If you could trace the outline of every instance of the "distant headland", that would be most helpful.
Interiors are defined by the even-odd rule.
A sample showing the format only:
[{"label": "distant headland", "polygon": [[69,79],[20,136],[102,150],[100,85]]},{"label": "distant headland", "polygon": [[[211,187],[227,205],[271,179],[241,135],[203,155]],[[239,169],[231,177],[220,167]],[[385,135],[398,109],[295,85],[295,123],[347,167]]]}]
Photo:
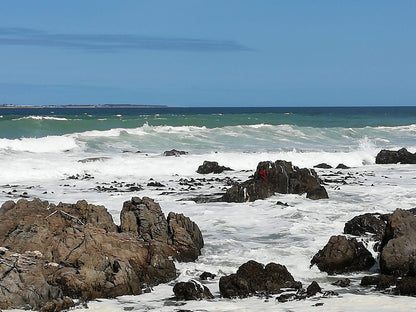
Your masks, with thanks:
[{"label": "distant headland", "polygon": [[4,104],[0,104],[0,108],[6,108],[13,109],[20,108],[18,109],[25,108],[34,108],[32,109],[41,108],[72,108],[76,109],[85,108],[168,108],[168,106],[164,105],[149,105],[127,104],[108,104],[86,105],[24,105]]}]

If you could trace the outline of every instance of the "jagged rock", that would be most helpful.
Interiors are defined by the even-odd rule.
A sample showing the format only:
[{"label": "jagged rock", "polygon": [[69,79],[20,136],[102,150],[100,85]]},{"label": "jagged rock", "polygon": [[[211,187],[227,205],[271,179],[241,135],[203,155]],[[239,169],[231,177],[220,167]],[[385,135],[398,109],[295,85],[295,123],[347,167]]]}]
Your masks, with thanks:
[{"label": "jagged rock", "polygon": [[165,156],[174,156],[179,157],[181,155],[185,155],[189,153],[185,151],[175,150],[177,149],[171,149],[173,150],[166,151],[162,154]]},{"label": "jagged rock", "polygon": [[368,213],[361,215],[357,216],[347,222],[344,227],[344,233],[353,235],[357,236],[361,236],[367,233],[373,234],[374,238],[380,241],[384,235],[386,227],[387,219],[387,215],[382,215],[378,213]]},{"label": "jagged rock", "polygon": [[401,149],[397,151],[383,150],[382,150],[377,154],[376,159],[376,164],[394,164],[398,163],[405,164],[416,164],[416,153],[411,153],[404,148]]},{"label": "jagged rock", "polygon": [[315,295],[319,292],[320,293],[322,292],[321,288],[317,282],[315,281],[313,281],[307,288],[306,292],[308,297],[314,296]]},{"label": "jagged rock", "polygon": [[332,274],[342,273],[355,271],[368,270],[376,263],[370,252],[365,248],[363,244],[355,239],[348,239],[344,236],[332,236],[326,246],[315,255],[311,261],[311,266],[316,264],[320,270]]},{"label": "jagged rock", "polygon": [[200,165],[197,170],[197,173],[202,174],[207,174],[212,173],[216,174],[221,173],[224,171],[231,171],[232,169],[228,167],[223,166],[219,166],[218,162],[212,161],[205,161],[204,160],[203,165]]},{"label": "jagged rock", "polygon": [[204,243],[201,231],[197,225],[187,217],[182,214],[178,214],[170,212],[167,219],[169,226],[169,232],[171,235],[171,240],[174,247],[177,252],[176,258],[182,261],[192,261],[196,260],[201,253]]},{"label": "jagged rock", "polygon": [[319,164],[314,166],[314,168],[326,169],[330,169],[333,168],[333,167],[325,163],[321,163]]},{"label": "jagged rock", "polygon": [[376,286],[377,291],[378,290],[384,290],[393,286],[397,284],[397,277],[388,275],[377,275],[375,276],[364,276],[361,281],[361,286]]},{"label": "jagged rock", "polygon": [[238,183],[230,188],[222,198],[223,201],[230,202],[239,202],[254,201],[258,199],[264,199],[278,193],[289,194],[287,193],[300,194],[306,193],[308,198],[314,199],[329,198],[325,189],[320,183],[320,181],[315,171],[304,168],[292,167],[291,162],[279,160],[275,162],[260,162],[257,167],[255,174],[252,178],[242,183]]},{"label": "jagged rock", "polygon": [[200,279],[203,280],[213,279],[217,276],[215,274],[208,272],[204,272],[200,275]]},{"label": "jagged rock", "polygon": [[43,306],[40,310],[40,312],[52,312],[64,310],[67,310],[73,307],[75,307],[75,303],[69,297],[65,297],[63,298],[57,299],[49,302]]},{"label": "jagged rock", "polygon": [[240,266],[237,273],[226,276],[220,277],[219,285],[221,296],[228,298],[238,297],[243,298],[257,293],[274,294],[279,292],[281,288],[301,288],[301,284],[295,281],[292,275],[287,270],[285,266],[274,263],[270,263],[265,266],[255,261],[252,260]]},{"label": "jagged rock", "polygon": [[380,257],[380,267],[381,273],[399,276],[404,276],[408,275],[412,276],[416,276],[416,217],[411,212],[399,209],[397,209],[390,217],[388,222],[383,240],[382,249]]},{"label": "jagged rock", "polygon": [[164,185],[159,182],[152,182],[154,181],[150,182],[146,185],[148,186],[155,187],[165,187],[165,185]]},{"label": "jagged rock", "polygon": [[191,280],[187,282],[177,282],[173,288],[173,291],[176,298],[180,300],[189,300],[208,299],[212,299],[214,298],[209,289],[208,288],[197,281],[193,280]]},{"label": "jagged rock", "polygon": [[[121,216],[122,223],[119,230],[112,220],[111,215],[101,206],[89,205],[86,201],[81,201],[74,205],[66,204],[53,205],[36,199],[32,201],[20,200],[16,203],[10,201],[3,204],[0,210],[0,246],[6,246],[10,249],[1,248],[0,257],[13,259],[1,261],[0,270],[7,273],[0,275],[0,298],[0,308],[18,308],[27,304],[34,309],[48,304],[50,308],[63,306],[64,296],[86,299],[141,293],[143,288],[170,281],[176,277],[176,270],[172,259],[183,260],[195,259],[200,253],[203,243],[202,236],[197,226],[186,217],[170,217],[171,225],[161,211],[160,206],[149,198],[134,198],[124,204]],[[33,253],[34,260],[27,260],[27,252]],[[20,268],[26,262],[31,263]]]}]

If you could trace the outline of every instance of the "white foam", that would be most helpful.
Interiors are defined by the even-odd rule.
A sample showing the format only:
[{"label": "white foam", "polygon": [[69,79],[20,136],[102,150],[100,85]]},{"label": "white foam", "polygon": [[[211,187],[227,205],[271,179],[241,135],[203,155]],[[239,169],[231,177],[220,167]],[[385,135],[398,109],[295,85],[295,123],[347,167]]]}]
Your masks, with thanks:
[{"label": "white foam", "polygon": [[21,152],[44,153],[58,153],[78,148],[79,146],[75,140],[75,139],[68,136],[45,136],[47,137],[35,138],[7,139],[0,139],[0,151],[2,150],[17,151]]},{"label": "white foam", "polygon": [[42,116],[37,116],[31,115],[33,116],[27,116],[15,119],[13,119],[14,121],[21,120],[26,120],[30,119],[35,120],[47,120],[64,121],[68,121],[69,119],[61,117]]}]

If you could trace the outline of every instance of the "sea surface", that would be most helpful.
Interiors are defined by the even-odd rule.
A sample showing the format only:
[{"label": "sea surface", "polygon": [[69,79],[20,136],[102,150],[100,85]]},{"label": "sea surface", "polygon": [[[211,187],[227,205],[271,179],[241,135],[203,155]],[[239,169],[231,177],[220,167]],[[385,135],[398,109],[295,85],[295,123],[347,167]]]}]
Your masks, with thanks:
[{"label": "sea surface", "polygon": [[[84,311],[271,311],[413,311],[416,304],[416,298],[391,296],[360,286],[360,278],[369,272],[330,277],[309,264],[313,255],[326,244],[331,235],[342,234],[345,222],[357,215],[368,212],[391,212],[398,208],[408,209],[416,207],[416,165],[377,165],[374,158],[381,149],[397,149],[405,147],[411,152],[416,152],[416,107],[367,107],[333,108],[329,107],[279,108],[29,108],[0,108],[0,201],[40,198],[55,203],[64,202],[73,203],[81,199],[106,206],[117,224],[123,202],[134,196],[155,198],[166,214],[170,211],[183,213],[198,224],[204,236],[205,246],[196,263],[176,263],[178,278],[173,282],[156,286],[150,294],[92,301]],[[230,181],[245,181],[254,171],[259,161],[290,160],[295,166],[311,168],[321,162],[336,167],[340,162],[351,169],[316,169],[328,191],[329,199],[313,201],[304,195],[280,194],[250,203],[195,203],[192,199],[199,196],[217,196],[230,187]],[[274,298],[222,299],[219,294],[218,281],[221,276],[235,272],[239,266],[250,259],[263,263],[275,262],[285,265],[294,277],[306,287],[315,279],[324,290],[334,290],[340,295],[328,298],[316,297],[301,301],[280,303]],[[174,282],[198,278],[204,270],[218,275],[215,279],[206,283],[216,298],[208,301],[178,302],[172,299]],[[195,172],[204,160],[216,161],[235,170],[220,174],[201,175]],[[349,277],[352,282],[350,287],[342,288],[331,284],[342,277]],[[163,152],[172,148],[189,153],[178,157],[163,156]],[[146,186],[150,181],[158,181],[163,187]],[[141,191],[130,191],[130,185],[141,186]],[[363,241],[371,248],[371,239]],[[288,206],[277,205],[278,200]]]}]

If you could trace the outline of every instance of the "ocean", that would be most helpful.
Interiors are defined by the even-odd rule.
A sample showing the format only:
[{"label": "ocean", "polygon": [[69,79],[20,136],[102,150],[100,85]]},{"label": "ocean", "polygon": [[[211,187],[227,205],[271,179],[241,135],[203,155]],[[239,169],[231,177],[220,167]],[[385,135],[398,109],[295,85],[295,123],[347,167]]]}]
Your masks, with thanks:
[{"label": "ocean", "polygon": [[[331,235],[342,234],[345,222],[357,215],[369,212],[391,212],[398,208],[408,209],[416,207],[416,165],[377,165],[374,158],[381,149],[397,149],[405,147],[411,152],[416,152],[416,107],[347,107],[207,108],[55,108],[0,108],[0,201],[40,198],[55,203],[73,203],[83,198],[90,203],[104,205],[118,224],[122,203],[134,196],[148,196],[159,202],[165,214],[171,211],[185,214],[199,225],[206,243],[196,263],[176,263],[178,278],[173,282],[156,286],[150,294],[96,300],[88,303],[89,308],[76,311],[253,311],[411,311],[416,303],[416,298],[391,296],[360,286],[360,278],[369,272],[330,276],[309,265],[313,255],[326,244]],[[330,199],[310,200],[303,195],[280,194],[250,203],[196,203],[191,199],[197,196],[222,194],[228,186],[226,176],[237,182],[248,179],[260,161],[290,160],[295,166],[311,168],[321,162],[335,167],[341,163],[351,169],[315,169],[325,184]],[[218,281],[221,276],[235,272],[239,266],[250,259],[263,263],[275,262],[285,265],[295,278],[307,286],[315,279],[324,290],[335,290],[340,296],[282,303],[272,298],[223,299],[219,296]],[[190,302],[175,302],[172,289],[175,282],[197,278],[204,270],[218,275],[206,284],[216,299]],[[204,160],[214,161],[235,171],[218,174],[201,175],[195,172]],[[352,280],[350,287],[342,288],[331,284],[343,276]],[[171,149],[186,151],[186,155],[168,157],[162,154]],[[203,178],[213,182],[187,186],[185,182]],[[125,184],[141,186],[142,190],[131,192],[125,188]],[[163,187],[146,186],[151,179],[161,183]],[[334,175],[341,176],[346,183],[338,182]],[[285,202],[287,206],[276,205],[276,201]],[[372,241],[365,240],[370,250]]]}]

